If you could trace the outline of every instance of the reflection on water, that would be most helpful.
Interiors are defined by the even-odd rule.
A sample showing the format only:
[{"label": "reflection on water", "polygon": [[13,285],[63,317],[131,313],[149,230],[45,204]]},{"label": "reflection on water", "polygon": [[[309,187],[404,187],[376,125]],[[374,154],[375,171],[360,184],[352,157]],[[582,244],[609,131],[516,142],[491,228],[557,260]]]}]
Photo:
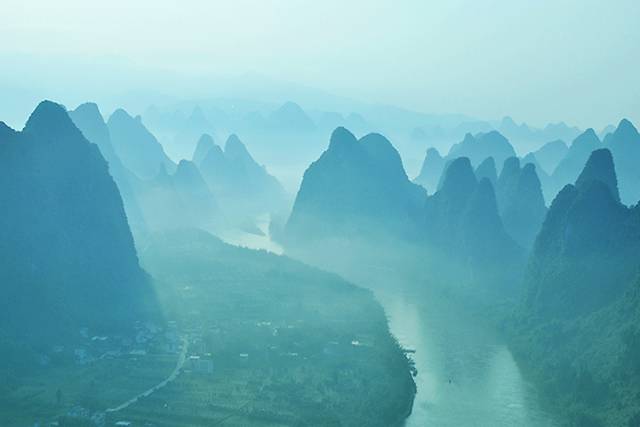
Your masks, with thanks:
[{"label": "reflection on water", "polygon": [[403,346],[416,351],[413,355],[418,373],[416,380],[418,391],[414,405],[413,413],[407,421],[406,426],[551,426],[558,425],[540,406],[533,386],[524,380],[509,350],[496,334],[444,304],[413,303],[400,296],[388,294],[377,294],[383,304],[389,318],[391,330]]}]

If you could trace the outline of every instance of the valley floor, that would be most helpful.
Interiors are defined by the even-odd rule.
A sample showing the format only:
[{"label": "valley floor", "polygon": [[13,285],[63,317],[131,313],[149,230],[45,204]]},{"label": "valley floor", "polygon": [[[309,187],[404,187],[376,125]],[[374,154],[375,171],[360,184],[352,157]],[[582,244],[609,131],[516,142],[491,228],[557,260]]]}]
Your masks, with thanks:
[{"label": "valley floor", "polygon": [[[208,235],[196,231],[181,235],[154,236],[141,253],[143,265],[157,280],[157,292],[163,308],[166,326],[145,325],[140,327],[145,342],[129,346],[97,344],[89,338],[85,349],[88,356],[80,362],[74,350],[67,348],[61,351],[70,355],[59,361],[53,358],[33,376],[19,381],[0,398],[0,424],[7,427],[31,425],[40,420],[42,426],[58,418],[62,425],[84,425],[81,420],[93,417],[96,425],[113,425],[119,421],[131,422],[133,426],[280,426],[303,425],[381,426],[400,425],[411,410],[415,390],[408,359],[389,331],[384,312],[371,293],[348,283],[336,276],[272,254],[229,246]],[[92,346],[103,345],[110,356],[102,358]]]}]

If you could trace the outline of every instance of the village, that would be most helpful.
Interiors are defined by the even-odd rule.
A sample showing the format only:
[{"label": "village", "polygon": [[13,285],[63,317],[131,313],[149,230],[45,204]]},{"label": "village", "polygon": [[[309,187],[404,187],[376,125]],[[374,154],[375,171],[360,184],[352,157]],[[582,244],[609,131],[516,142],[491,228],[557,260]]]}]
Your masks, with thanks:
[{"label": "village", "polygon": [[[195,311],[185,318],[187,327],[181,329],[175,320],[166,321],[164,325],[138,322],[134,327],[134,333],[131,337],[118,336],[92,335],[88,327],[79,330],[80,339],[75,346],[54,345],[48,353],[40,356],[40,363],[47,367],[63,366],[70,371],[77,369],[88,372],[94,370],[98,372],[112,365],[127,371],[114,374],[135,377],[138,369],[159,368],[153,375],[128,387],[129,397],[122,396],[119,404],[95,406],[104,399],[97,395],[95,401],[87,403],[62,386],[55,391],[55,406],[68,408],[63,413],[46,422],[37,421],[33,427],[97,426],[102,427],[157,426],[153,422],[127,416],[135,407],[148,405],[159,394],[176,395],[175,391],[163,391],[181,376],[180,383],[197,383],[200,388],[213,390],[217,387],[227,387],[216,374],[216,370],[229,373],[229,369],[254,373],[248,376],[260,377],[253,371],[263,369],[266,363],[272,366],[272,372],[295,367],[311,358],[337,361],[350,356],[350,352],[370,346],[370,337],[358,336],[326,341],[322,346],[310,345],[304,333],[304,320],[297,320],[291,323],[265,320],[253,321],[242,320],[213,321],[207,324],[200,322],[200,313]],[[169,398],[163,398],[160,404],[164,412],[180,411]],[[167,363],[158,364],[158,360],[173,360],[173,367],[167,370]],[[271,381],[263,381],[259,386],[263,390]]]}]

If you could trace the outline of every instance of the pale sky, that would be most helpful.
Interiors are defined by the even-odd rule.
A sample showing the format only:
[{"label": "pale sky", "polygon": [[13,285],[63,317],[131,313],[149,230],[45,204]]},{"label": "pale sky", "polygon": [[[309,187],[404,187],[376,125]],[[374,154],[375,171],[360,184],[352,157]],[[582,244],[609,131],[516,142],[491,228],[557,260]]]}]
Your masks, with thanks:
[{"label": "pale sky", "polygon": [[461,113],[484,119],[495,119],[506,115],[537,125],[560,120],[583,127],[600,127],[626,116],[640,124],[640,2],[636,0],[593,1],[589,0],[345,1],[278,1],[117,0],[103,1],[78,0],[2,0],[0,34],[0,92],[11,95],[0,99],[0,114],[8,110],[7,102],[31,89],[31,96],[69,94],[70,100],[99,97],[102,92],[117,93],[156,86],[164,93],[179,92],[180,84],[171,84],[176,75],[191,82],[203,75],[212,80],[251,73],[272,79],[293,82],[369,103],[384,103],[431,113]]}]

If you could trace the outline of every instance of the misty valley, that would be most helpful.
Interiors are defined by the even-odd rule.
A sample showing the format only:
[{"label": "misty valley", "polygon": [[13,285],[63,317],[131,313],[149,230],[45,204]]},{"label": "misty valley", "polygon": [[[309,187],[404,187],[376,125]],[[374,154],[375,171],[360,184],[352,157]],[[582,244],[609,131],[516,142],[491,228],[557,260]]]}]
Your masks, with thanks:
[{"label": "misty valley", "polygon": [[[161,115],[173,114],[152,107],[139,117],[117,108],[106,120],[95,103],[85,103],[72,110],[48,100],[37,105],[20,132],[0,123],[1,277],[2,286],[0,414],[2,426],[130,426],[423,425],[632,426],[640,424],[640,321],[637,255],[640,251],[640,180],[640,134],[627,119],[603,135],[591,130],[530,131],[535,143],[506,127],[484,132],[467,132],[443,155],[430,147],[414,180],[409,179],[398,149],[380,132],[356,137],[340,114],[315,120],[296,103],[285,103],[260,124],[220,120],[214,131],[208,107],[196,105],[189,117],[173,121]],[[283,183],[251,153],[286,158],[291,144],[298,144],[298,161],[310,159],[300,180]],[[423,143],[439,145],[450,139],[421,136],[416,143],[414,128],[399,150],[417,156]],[[193,154],[176,162],[165,153],[164,145]],[[540,147],[519,157],[516,148],[521,140]],[[284,180],[298,168],[274,161]],[[229,129],[223,147],[217,140]],[[569,144],[554,138],[569,135]],[[285,189],[298,185],[295,196]]]},{"label": "misty valley", "polygon": [[1,0],[0,29],[0,427],[640,427],[640,1],[634,0],[589,1],[435,0],[135,0]]}]

